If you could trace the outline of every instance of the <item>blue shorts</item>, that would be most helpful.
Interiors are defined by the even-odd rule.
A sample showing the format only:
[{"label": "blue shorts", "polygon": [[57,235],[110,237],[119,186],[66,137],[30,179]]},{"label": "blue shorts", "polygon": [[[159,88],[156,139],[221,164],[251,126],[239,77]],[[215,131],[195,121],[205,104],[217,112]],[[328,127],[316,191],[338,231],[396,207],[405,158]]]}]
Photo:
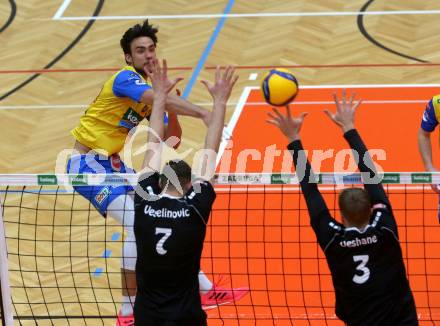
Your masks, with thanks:
[{"label": "blue shorts", "polygon": [[[125,166],[125,165],[120,159],[118,155],[113,155],[109,157],[105,157],[97,155],[84,154],[82,155],[75,155],[70,158],[67,163],[67,173],[76,174],[102,174],[125,173],[135,173],[135,171]],[[127,194],[129,192],[134,190],[133,187],[128,185],[120,186],[105,185],[101,186],[89,186],[72,186],[75,190],[93,204],[94,207],[99,211],[102,216],[106,217],[108,205],[119,196]]]}]

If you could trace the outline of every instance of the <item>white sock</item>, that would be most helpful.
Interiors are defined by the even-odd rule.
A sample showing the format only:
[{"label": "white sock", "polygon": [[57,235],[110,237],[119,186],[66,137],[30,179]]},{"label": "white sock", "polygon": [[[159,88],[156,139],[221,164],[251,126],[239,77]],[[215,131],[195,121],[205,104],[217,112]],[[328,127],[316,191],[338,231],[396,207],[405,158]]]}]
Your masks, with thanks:
[{"label": "white sock", "polygon": [[123,316],[128,316],[132,314],[133,314],[133,307],[136,296],[124,296],[122,297],[121,314]]},{"label": "white sock", "polygon": [[199,289],[201,294],[205,294],[206,293],[212,289],[213,285],[212,283],[204,273],[202,270],[200,270],[198,275],[199,283]]}]

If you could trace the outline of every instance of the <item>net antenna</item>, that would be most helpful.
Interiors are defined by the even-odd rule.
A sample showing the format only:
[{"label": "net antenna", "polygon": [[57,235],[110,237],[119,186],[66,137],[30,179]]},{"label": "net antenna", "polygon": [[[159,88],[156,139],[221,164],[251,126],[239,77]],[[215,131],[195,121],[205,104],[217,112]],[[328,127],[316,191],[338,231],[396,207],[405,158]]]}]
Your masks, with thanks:
[{"label": "net antenna", "polygon": [[0,199],[0,290],[1,292],[0,301],[1,317],[2,325],[7,326],[13,326],[13,317],[11,296],[9,280],[8,270],[7,245],[5,235],[3,219],[3,207]]}]

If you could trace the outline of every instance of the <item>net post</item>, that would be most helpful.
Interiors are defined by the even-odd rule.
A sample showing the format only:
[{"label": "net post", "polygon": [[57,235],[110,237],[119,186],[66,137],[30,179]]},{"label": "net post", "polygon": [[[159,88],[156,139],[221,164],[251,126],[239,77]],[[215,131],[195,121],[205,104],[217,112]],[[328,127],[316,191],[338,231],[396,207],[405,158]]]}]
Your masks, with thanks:
[{"label": "net post", "polygon": [[11,297],[10,286],[9,281],[8,268],[7,247],[4,228],[3,215],[3,207],[0,199],[0,291],[1,293],[0,298],[0,302],[2,313],[1,315],[2,325],[7,326],[13,326],[13,317]]}]

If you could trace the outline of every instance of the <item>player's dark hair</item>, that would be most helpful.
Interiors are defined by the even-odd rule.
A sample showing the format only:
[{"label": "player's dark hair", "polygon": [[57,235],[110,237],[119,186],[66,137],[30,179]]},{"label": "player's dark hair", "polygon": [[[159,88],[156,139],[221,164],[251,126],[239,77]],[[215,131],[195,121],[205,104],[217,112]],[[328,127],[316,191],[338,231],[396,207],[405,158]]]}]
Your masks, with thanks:
[{"label": "player's dark hair", "polygon": [[346,220],[351,224],[355,226],[361,226],[368,222],[371,212],[371,201],[368,193],[364,189],[360,188],[347,188],[342,191],[339,196],[338,202],[341,213]]},{"label": "player's dark hair", "polygon": [[121,48],[123,49],[124,54],[131,54],[130,46],[133,40],[139,37],[145,36],[151,38],[151,39],[156,47],[158,40],[156,35],[158,31],[158,27],[153,27],[153,25],[149,24],[148,19],[143,22],[143,25],[137,24],[127,30],[124,34],[120,41]]},{"label": "player's dark hair", "polygon": [[170,176],[176,176],[179,183],[183,190],[187,184],[191,181],[191,167],[184,160],[177,159],[171,160],[164,165],[162,173],[160,176],[159,183],[162,189],[168,184],[169,187],[175,188],[173,181],[174,180],[170,180]]}]

